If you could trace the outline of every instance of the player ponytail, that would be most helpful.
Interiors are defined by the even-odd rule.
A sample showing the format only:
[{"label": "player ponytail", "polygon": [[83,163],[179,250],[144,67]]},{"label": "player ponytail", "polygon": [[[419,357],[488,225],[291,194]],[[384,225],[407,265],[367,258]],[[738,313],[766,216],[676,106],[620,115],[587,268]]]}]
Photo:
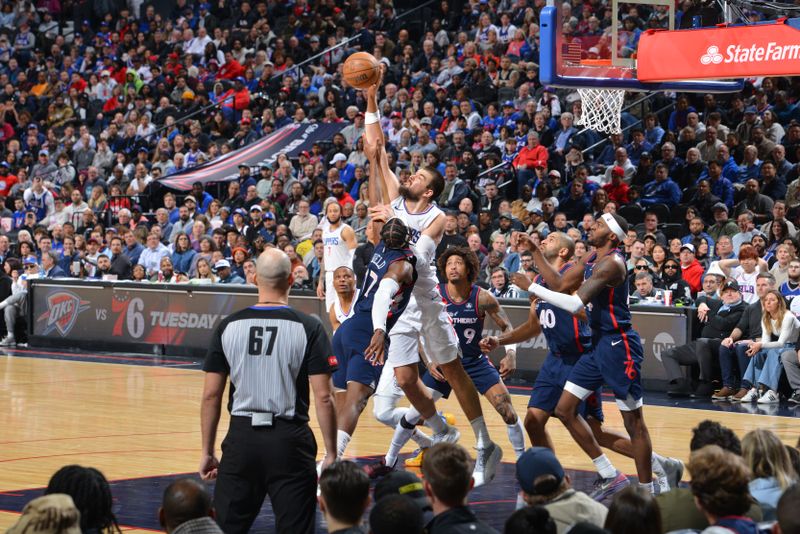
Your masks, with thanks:
[{"label": "player ponytail", "polygon": [[401,219],[395,217],[388,220],[383,226],[381,230],[381,238],[387,248],[392,249],[402,249],[407,247],[410,243],[411,235],[409,229]]}]

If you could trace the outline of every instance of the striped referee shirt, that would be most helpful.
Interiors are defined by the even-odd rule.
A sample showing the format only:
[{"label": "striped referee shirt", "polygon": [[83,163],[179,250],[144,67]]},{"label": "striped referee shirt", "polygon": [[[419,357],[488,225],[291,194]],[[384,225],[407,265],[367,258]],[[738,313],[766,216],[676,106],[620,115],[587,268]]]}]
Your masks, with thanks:
[{"label": "striped referee shirt", "polygon": [[273,307],[253,306],[234,313],[221,322],[214,333],[203,367],[203,371],[229,374],[231,382],[228,409],[233,416],[250,416],[254,413],[272,412],[275,417],[302,422],[309,421],[309,375],[330,374],[336,370],[337,362],[332,350],[329,339],[319,319],[285,306]]}]

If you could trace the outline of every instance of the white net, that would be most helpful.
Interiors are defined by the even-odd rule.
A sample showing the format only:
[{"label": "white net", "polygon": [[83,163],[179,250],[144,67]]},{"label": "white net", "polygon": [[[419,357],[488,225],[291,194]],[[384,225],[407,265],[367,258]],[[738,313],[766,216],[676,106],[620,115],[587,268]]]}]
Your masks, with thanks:
[{"label": "white net", "polygon": [[621,133],[621,112],[625,94],[624,90],[600,88],[578,88],[582,103],[581,115],[576,123],[592,130],[609,133]]}]

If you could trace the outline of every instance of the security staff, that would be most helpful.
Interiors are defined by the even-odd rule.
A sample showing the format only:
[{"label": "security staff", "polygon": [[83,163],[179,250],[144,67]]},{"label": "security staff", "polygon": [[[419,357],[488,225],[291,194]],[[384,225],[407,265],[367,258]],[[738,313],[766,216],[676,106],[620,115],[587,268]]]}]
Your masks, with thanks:
[{"label": "security staff", "polygon": [[[337,364],[327,335],[318,319],[292,309],[288,304],[288,293],[292,283],[291,263],[286,254],[276,249],[268,249],[258,257],[256,272],[259,297],[257,304],[228,316],[216,329],[204,364],[205,380],[201,411],[202,455],[199,471],[204,480],[217,479],[214,498],[219,526],[228,534],[247,533],[258,515],[266,495],[270,495],[278,533],[312,533],[315,527],[316,489],[316,442],[309,424],[309,382],[313,390],[317,417],[327,453],[322,462],[323,469],[336,460],[336,437],[337,427],[330,376]],[[228,374],[231,380],[228,406],[231,416],[229,431],[222,445],[223,456],[219,462],[215,454],[215,444],[223,394]]]}]

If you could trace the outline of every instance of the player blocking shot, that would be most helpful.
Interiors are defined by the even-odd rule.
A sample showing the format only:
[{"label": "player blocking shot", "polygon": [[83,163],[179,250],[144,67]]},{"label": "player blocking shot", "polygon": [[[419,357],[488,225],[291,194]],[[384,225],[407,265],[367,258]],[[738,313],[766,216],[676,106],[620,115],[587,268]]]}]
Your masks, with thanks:
[{"label": "player blocking shot", "polygon": [[[545,427],[555,410],[572,369],[583,354],[590,351],[592,346],[592,333],[587,321],[540,299],[534,299],[531,305],[528,321],[509,332],[484,338],[481,342],[481,347],[488,352],[499,346],[519,343],[544,333],[548,348],[548,353],[537,376],[529,401],[525,424],[532,445],[546,447],[555,450],[553,442]],[[598,388],[579,405],[577,421],[591,432],[602,447],[632,458],[633,450],[630,440],[625,436],[603,425],[602,388]],[[562,278],[571,268],[583,272],[584,263],[573,264],[574,241],[563,232],[552,232],[544,239],[535,253],[538,266],[546,261]],[[658,492],[666,492],[677,485],[682,476],[683,466],[680,461],[653,453],[651,460],[653,472],[656,476]],[[517,286],[527,287],[531,283],[523,273],[513,273],[512,280]],[[535,281],[546,288],[546,281],[538,274]],[[602,497],[607,488],[599,488],[596,497]],[[628,484],[627,479],[619,481],[618,488]]]},{"label": "player blocking shot", "polygon": [[[578,417],[578,405],[605,383],[613,392],[633,447],[633,454],[640,485],[653,493],[651,460],[652,448],[650,437],[644,420],[641,375],[643,351],[638,333],[632,328],[628,299],[627,272],[624,255],[618,248],[626,236],[628,225],[624,218],[616,214],[605,214],[590,228],[589,241],[596,251],[588,257],[584,269],[570,269],[561,275],[545,261],[536,262],[548,287],[534,282],[527,287],[528,292],[574,315],[590,304],[589,321],[593,335],[592,348],[579,359],[571,371],[555,411],[574,439],[593,461],[602,479],[598,485],[598,491],[616,492],[621,483],[620,473],[614,468],[591,432]],[[577,294],[568,293],[577,287]]]},{"label": "player blocking shot", "polygon": [[502,449],[491,440],[483,416],[479,395],[461,362],[457,335],[451,325],[437,288],[438,282],[433,264],[436,247],[443,235],[445,219],[444,213],[432,203],[444,190],[444,179],[436,169],[429,167],[420,168],[402,186],[389,166],[378,111],[377,93],[382,81],[366,90],[367,108],[365,120],[364,150],[370,160],[371,176],[380,180],[371,180],[370,188],[377,182],[388,197],[391,205],[370,207],[373,217],[382,213],[385,218],[400,217],[412,231],[411,246],[417,259],[418,278],[408,308],[393,329],[388,354],[388,361],[394,369],[396,380],[411,403],[434,430],[432,423],[431,418],[440,418],[430,395],[421,382],[417,365],[419,361],[418,345],[420,338],[424,339],[426,352],[438,365],[453,390],[475,433],[477,454],[473,475],[476,480],[491,481],[502,458]]},{"label": "player blocking shot", "polygon": [[380,362],[387,342],[387,336],[408,305],[417,276],[416,259],[408,246],[410,235],[407,227],[400,219],[394,218],[383,224],[372,225],[379,228],[381,239],[376,248],[366,273],[361,294],[355,304],[353,316],[344,321],[334,333],[332,344],[339,366],[332,378],[335,389],[343,392],[344,398],[337,403],[337,456],[341,457],[350,441],[361,413],[377,385],[383,367]]}]

